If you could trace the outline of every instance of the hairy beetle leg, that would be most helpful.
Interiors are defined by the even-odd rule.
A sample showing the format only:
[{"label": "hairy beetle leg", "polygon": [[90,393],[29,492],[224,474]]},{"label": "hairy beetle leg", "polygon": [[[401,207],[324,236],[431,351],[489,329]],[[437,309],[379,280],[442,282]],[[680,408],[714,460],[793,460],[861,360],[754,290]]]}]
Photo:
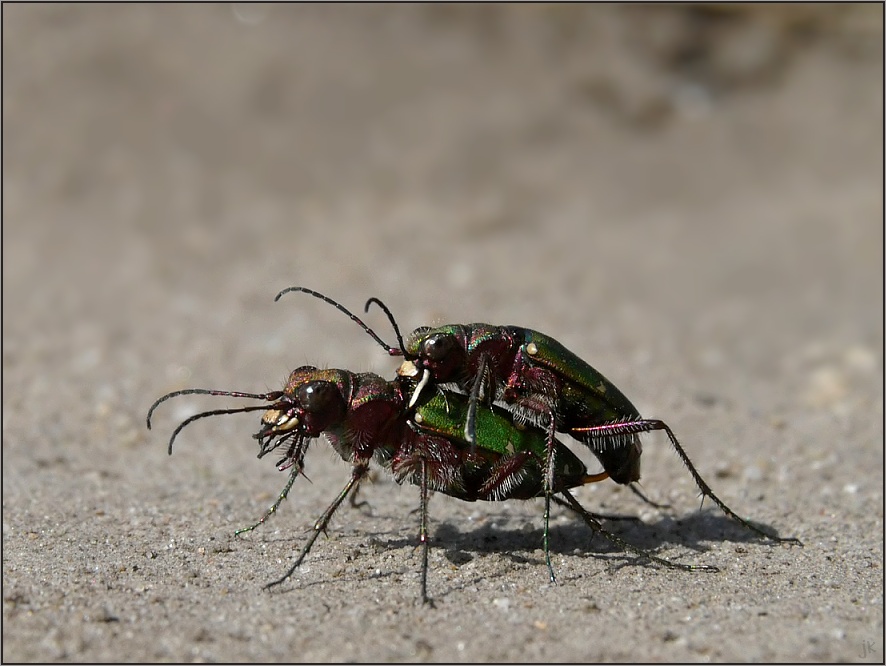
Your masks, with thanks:
[{"label": "hairy beetle leg", "polygon": [[590,528],[623,550],[640,556],[650,561],[669,568],[685,571],[700,571],[717,572],[720,568],[710,565],[690,565],[671,561],[654,555],[627,542],[604,528],[595,515],[584,508],[567,489],[560,493],[566,500],[565,502],[558,497],[552,498],[558,503],[569,508],[579,515]]},{"label": "hairy beetle leg", "polygon": [[283,490],[274,503],[256,523],[248,527],[242,528],[234,532],[234,536],[238,536],[244,533],[252,531],[261,525],[265,523],[267,519],[277,511],[279,507],[286,498],[294,483],[301,471],[299,467],[294,465],[291,469],[289,478]]},{"label": "hairy beetle leg", "polygon": [[655,419],[638,419],[631,421],[627,421],[590,427],[574,428],[571,433],[579,432],[592,439],[603,439],[658,430],[663,430],[667,435],[673,447],[693,478],[702,495],[709,498],[720,508],[723,513],[737,521],[749,530],[763,537],[777,542],[803,545],[801,541],[794,537],[782,537],[760,528],[738,515],[721,500],[714,493],[710,487],[701,476],[680,444],[670,428],[665,422]]},{"label": "hairy beetle leg", "polygon": [[628,486],[631,491],[645,503],[657,509],[666,509],[671,508],[671,505],[656,502],[648,498],[640,489],[638,483],[632,481]]},{"label": "hairy beetle leg", "polygon": [[282,577],[265,585],[266,590],[281,584],[291,577],[304,560],[320,533],[325,531],[333,515],[343,501],[359,483],[368,471],[368,465],[356,465],[353,469],[351,477],[346,485],[333,502],[324,512],[314,525],[313,533],[295,561]]}]

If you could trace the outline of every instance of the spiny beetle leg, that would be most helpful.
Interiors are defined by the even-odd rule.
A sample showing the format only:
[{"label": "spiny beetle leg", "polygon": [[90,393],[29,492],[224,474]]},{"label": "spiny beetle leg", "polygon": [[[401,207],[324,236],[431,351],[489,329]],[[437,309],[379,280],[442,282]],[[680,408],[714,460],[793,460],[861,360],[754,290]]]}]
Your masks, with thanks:
[{"label": "spiny beetle leg", "polygon": [[360,508],[366,506],[371,514],[371,506],[368,501],[364,500],[357,500],[361,485],[358,483],[351,494],[349,499],[349,503],[352,508]]},{"label": "spiny beetle leg", "polygon": [[782,537],[760,528],[739,516],[714,494],[711,488],[700,475],[668,425],[663,421],[655,419],[639,419],[631,421],[627,421],[590,427],[575,428],[570,433],[581,433],[593,440],[659,430],[663,430],[667,435],[673,447],[695,481],[703,496],[710,498],[726,515],[732,518],[754,533],[773,541],[803,545],[801,541],[794,537]]},{"label": "spiny beetle leg", "polygon": [[544,482],[545,505],[544,516],[543,546],[551,583],[555,583],[556,579],[550,557],[549,538],[550,504],[553,491],[555,472],[555,420],[552,412],[549,416],[546,437],[546,460]]},{"label": "spiny beetle leg", "polygon": [[[636,516],[615,514],[599,514],[588,511],[588,513],[598,520],[622,521],[643,522],[640,518]],[[572,511],[574,510],[567,502],[553,494],[551,498],[555,503]]]},{"label": "spiny beetle leg", "polygon": [[556,577],[553,568],[550,555],[549,538],[549,525],[550,511],[551,493],[545,492],[545,499],[544,520],[543,541],[543,545],[545,560],[549,573],[549,577],[551,584],[556,583]]},{"label": "spiny beetle leg", "polygon": [[466,416],[464,434],[466,439],[470,444],[470,453],[473,455],[476,451],[476,415],[479,398],[480,389],[483,379],[483,372],[478,372],[474,380],[469,396],[468,408]]},{"label": "spiny beetle leg", "polygon": [[[549,528],[550,506],[551,500],[563,506],[572,509],[569,505],[555,495],[548,483],[552,483],[553,475],[555,450],[552,446],[548,453],[547,467],[545,481],[545,507],[544,514],[543,547],[551,583],[556,583],[556,578],[551,562],[549,544]],[[586,475],[582,481],[581,485],[603,481],[610,477],[606,471],[591,475]],[[634,517],[612,516],[601,515],[594,517],[619,520],[626,519],[640,520]],[[554,441],[553,419],[551,423],[548,435],[550,443]]]},{"label": "spiny beetle leg", "polygon": [[427,604],[433,607],[433,601],[428,597],[427,590],[428,565],[429,551],[428,524],[428,469],[427,460],[422,458],[421,462],[420,499],[420,529],[419,540],[422,550],[421,579],[421,596],[423,604]]},{"label": "spiny beetle leg", "polygon": [[523,352],[523,348],[521,345],[515,354],[512,368],[502,393],[502,398],[505,402],[512,403],[517,401],[524,393],[524,383],[526,368]]},{"label": "spiny beetle leg", "polygon": [[491,405],[494,398],[494,379],[491,375],[492,369],[491,361],[488,355],[483,354],[480,359],[475,377],[469,395],[469,400],[464,432],[465,438],[470,444],[470,454],[475,455],[477,446],[476,435],[476,415],[482,387],[485,401]]},{"label": "spiny beetle leg", "polygon": [[295,561],[282,577],[265,585],[266,590],[285,582],[296,570],[304,560],[320,533],[325,531],[327,526],[333,515],[340,505],[365,475],[368,471],[368,465],[360,464],[354,466],[351,477],[346,485],[333,502],[324,512],[316,522],[313,528],[313,533]]},{"label": "spiny beetle leg", "polygon": [[628,486],[631,491],[644,502],[657,509],[665,509],[672,507],[668,504],[658,503],[648,498],[639,488],[639,484],[636,482],[631,482]]},{"label": "spiny beetle leg", "polygon": [[279,507],[286,498],[301,470],[297,465],[292,466],[289,478],[283,490],[280,494],[275,502],[257,522],[251,526],[234,531],[234,536],[238,536],[241,534],[252,531],[264,523],[271,515],[275,513]]},{"label": "spiny beetle leg", "polygon": [[614,534],[607,531],[592,513],[586,510],[567,489],[559,493],[566,498],[566,502],[555,498],[561,505],[567,506],[579,515],[590,528],[623,550],[633,553],[653,562],[669,568],[687,571],[705,571],[714,572],[719,571],[718,567],[709,565],[690,565],[671,561],[654,555],[625,541]]}]

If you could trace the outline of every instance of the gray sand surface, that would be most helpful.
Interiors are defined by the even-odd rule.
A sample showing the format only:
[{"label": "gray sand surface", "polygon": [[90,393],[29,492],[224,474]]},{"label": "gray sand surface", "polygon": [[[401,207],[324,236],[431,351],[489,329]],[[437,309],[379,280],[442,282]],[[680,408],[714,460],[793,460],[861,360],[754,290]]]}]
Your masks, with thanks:
[{"label": "gray sand surface", "polygon": [[[3,661],[883,661],[883,85],[881,6],[700,10],[609,7],[416,7],[165,5],[3,5]],[[551,527],[557,585],[549,585],[541,547],[542,501],[471,504],[436,495],[431,500],[430,608],[419,605],[418,492],[380,472],[360,492],[368,507],[343,507],[294,579],[269,593],[262,586],[285,571],[316,519],[348,479],[348,467],[319,439],[288,501],[265,528],[235,539],[232,532],[259,518],[286,481],[270,459],[255,460],[256,413],[205,420],[184,430],[170,458],[166,441],[177,423],[200,409],[240,406],[245,401],[193,397],[164,404],[148,433],[144,414],[158,395],[190,386],[258,391],[278,389],[291,369],[305,363],[392,375],[397,364],[339,312],[306,296],[272,296],[288,285],[312,286],[359,312],[367,296],[382,297],[408,331],[417,325],[480,321],[527,326],[551,334],[603,372],[648,416],[666,419],[718,495],[742,515],[804,541],[803,549],[761,542],[705,503],[661,433],[644,436],[643,489],[670,509],[656,510],[610,481],[576,491],[591,511],[637,515],[643,523],[606,523],[624,539],[667,558],[720,566],[719,574],[666,571],[618,551],[559,508]],[[377,310],[367,318],[385,339],[394,337]]]}]

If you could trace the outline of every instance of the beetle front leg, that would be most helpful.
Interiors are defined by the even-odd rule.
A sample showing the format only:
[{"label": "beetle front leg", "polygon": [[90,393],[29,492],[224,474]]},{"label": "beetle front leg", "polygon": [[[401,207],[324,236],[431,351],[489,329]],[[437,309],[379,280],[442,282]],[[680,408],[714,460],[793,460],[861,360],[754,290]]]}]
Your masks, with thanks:
[{"label": "beetle front leg", "polygon": [[520,396],[524,394],[525,381],[525,373],[528,365],[524,359],[524,352],[521,345],[515,355],[511,372],[506,382],[502,397],[505,402],[510,403],[517,401]]},{"label": "beetle front leg", "polygon": [[484,398],[491,404],[494,398],[492,383],[494,379],[490,376],[491,368],[489,355],[483,354],[480,358],[470,393],[464,431],[465,438],[470,444],[471,455],[475,455],[477,446],[476,437],[476,422],[477,406],[479,402],[481,388],[485,387]]},{"label": "beetle front leg", "polygon": [[238,536],[246,532],[252,531],[266,522],[269,517],[277,512],[278,508],[287,497],[290,490],[298,476],[303,472],[301,466],[293,465],[290,476],[283,490],[279,495],[276,501],[256,523],[248,527],[239,529],[234,532],[234,536]]},{"label": "beetle front leg", "polygon": [[314,532],[311,536],[294,563],[281,578],[265,585],[265,590],[285,582],[296,570],[304,560],[320,533],[325,531],[333,515],[343,501],[359,483],[368,471],[368,464],[358,464],[353,467],[351,478],[333,502],[315,523],[313,528]]},{"label": "beetle front leg", "polygon": [[535,411],[542,414],[553,410],[553,406],[560,398],[563,388],[563,383],[554,372],[535,363],[525,355],[522,346],[515,355],[513,366],[502,393],[502,401],[511,404],[527,402],[526,406],[532,407],[531,402],[542,403],[546,406],[536,408]]}]

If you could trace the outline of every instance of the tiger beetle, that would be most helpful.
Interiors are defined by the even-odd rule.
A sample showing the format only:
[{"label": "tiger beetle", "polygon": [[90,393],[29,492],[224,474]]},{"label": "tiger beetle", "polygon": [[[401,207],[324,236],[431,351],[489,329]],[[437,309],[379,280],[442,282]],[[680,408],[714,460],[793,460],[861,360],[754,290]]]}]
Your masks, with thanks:
[{"label": "tiger beetle", "polygon": [[[281,471],[289,469],[289,478],[281,494],[257,523],[236,532],[240,534],[255,529],[275,513],[286,498],[298,476],[304,474],[304,459],[310,441],[324,433],[335,451],[352,467],[348,482],[314,524],[312,534],[285,575],[265,586],[269,589],[287,580],[304,560],[320,533],[325,531],[334,513],[365,477],[373,460],[392,473],[397,483],[409,482],[420,487],[421,599],[427,603],[428,540],[428,496],[432,490],[466,501],[501,501],[554,495],[552,500],[578,514],[589,527],[619,547],[660,565],[686,571],[717,571],[716,567],[672,562],[635,547],[603,528],[597,516],[583,508],[569,490],[606,479],[607,473],[589,474],[585,464],[556,439],[551,454],[544,432],[518,427],[506,410],[495,405],[476,411],[477,448],[464,438],[463,422],[470,407],[467,396],[447,391],[423,392],[411,407],[416,382],[401,376],[389,382],[377,375],[305,366],[293,370],[284,389],[261,394],[207,389],[185,389],[162,396],[151,407],[146,418],[149,430],[154,411],[164,401],[183,395],[199,394],[254,399],[266,404],[201,412],[186,419],[171,434],[168,450],[171,455],[176,436],[189,424],[205,417],[264,410],[259,431],[253,437],[259,441],[259,459],[277,449],[286,450],[277,466]],[[553,581],[547,526],[543,536],[545,559]]]},{"label": "tiger beetle", "polygon": [[566,433],[586,445],[600,461],[606,474],[616,483],[627,484],[645,500],[633,484],[640,479],[641,433],[660,430],[664,432],[704,497],[710,498],[724,513],[755,534],[774,541],[802,545],[798,538],[779,536],[764,530],[739,516],[718,497],[698,472],[669,426],[662,420],[644,418],[623,393],[601,373],[549,336],[527,328],[476,323],[416,328],[404,342],[395,318],[383,302],[374,297],[365,302],[365,312],[375,303],[383,310],[392,325],[399,347],[388,345],[360,319],[333,299],[306,287],[290,287],[278,293],[275,300],[290,292],[303,292],[329,303],[348,316],[392,356],[405,358],[399,373],[416,379],[417,383],[409,404],[413,406],[430,383],[451,387],[468,396],[468,407],[464,422],[464,437],[473,449],[483,444],[476,428],[480,402],[490,405],[497,401],[504,403],[517,423],[539,428],[546,432],[547,459],[545,485],[553,488],[555,432]]}]

